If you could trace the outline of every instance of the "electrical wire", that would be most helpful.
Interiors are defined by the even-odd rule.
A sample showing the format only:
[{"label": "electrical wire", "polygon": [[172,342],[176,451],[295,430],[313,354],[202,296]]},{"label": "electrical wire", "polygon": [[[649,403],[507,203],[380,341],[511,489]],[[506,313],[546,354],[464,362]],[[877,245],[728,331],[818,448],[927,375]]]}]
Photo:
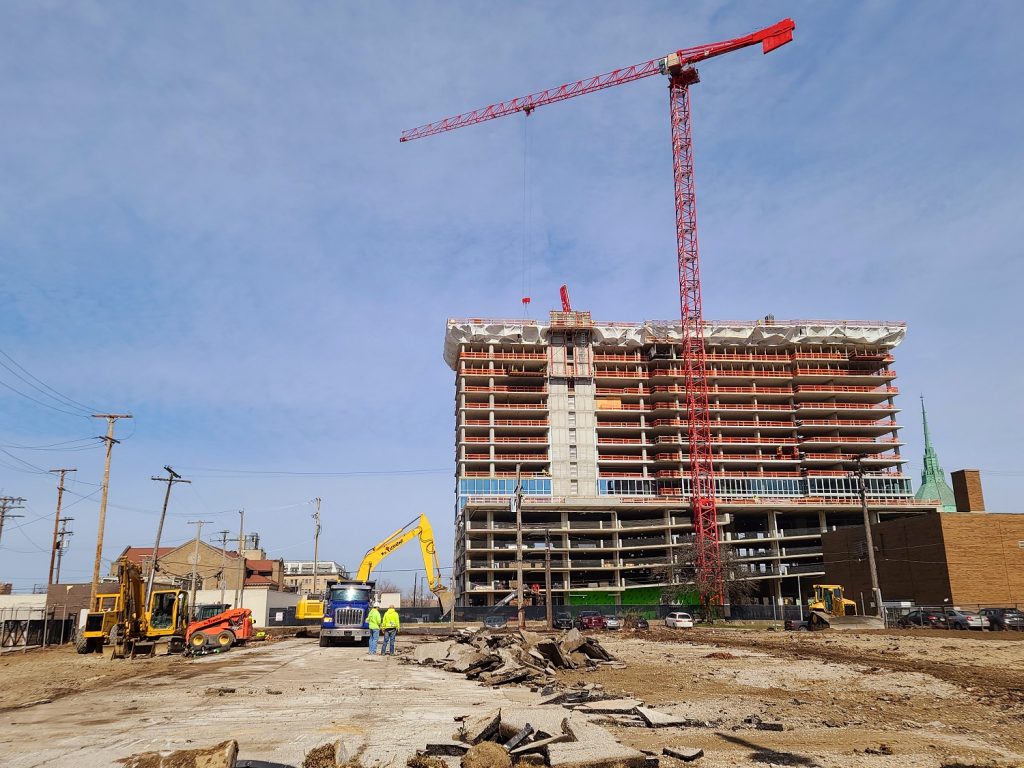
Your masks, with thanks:
[{"label": "electrical wire", "polygon": [[216,475],[207,476],[203,479],[232,479],[240,476],[251,477],[322,477],[389,476],[415,475],[449,473],[453,471],[451,467],[441,468],[427,468],[400,470],[366,470],[344,471],[310,472],[279,470],[253,470],[195,467],[181,467],[182,471],[216,473]]},{"label": "electrical wire", "polygon": [[[55,451],[62,451],[81,450],[85,448],[99,447],[99,443],[93,442],[101,438],[95,437],[80,438],[51,444],[38,446],[34,446],[6,443],[0,443],[0,447],[11,448],[20,450]],[[72,445],[76,443],[83,443],[83,445],[75,447],[65,448],[59,447]]]},{"label": "electrical wire", "polygon": [[39,379],[21,365],[8,354],[0,349],[0,354],[30,378],[43,388],[42,389],[23,377],[0,360],[0,365],[10,371],[21,380],[43,394],[63,404],[85,411],[89,417],[98,410],[70,398]]},{"label": "electrical wire", "polygon": [[0,384],[15,393],[29,400],[49,409],[80,418],[88,419],[92,416],[76,412],[69,411],[52,405],[24,393],[5,382],[1,381]]}]

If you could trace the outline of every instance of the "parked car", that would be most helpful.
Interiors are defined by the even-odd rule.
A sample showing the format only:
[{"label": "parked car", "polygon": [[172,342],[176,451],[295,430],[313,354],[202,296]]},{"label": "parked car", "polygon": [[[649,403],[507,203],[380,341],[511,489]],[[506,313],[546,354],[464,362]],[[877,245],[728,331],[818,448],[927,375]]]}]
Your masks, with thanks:
[{"label": "parked car", "polygon": [[575,621],[576,628],[583,630],[605,629],[606,625],[604,616],[597,611],[582,611],[577,617]]},{"label": "parked car", "polygon": [[665,626],[669,628],[694,628],[694,623],[693,619],[690,614],[683,612],[674,612],[668,614],[665,619]]},{"label": "parked car", "polygon": [[605,628],[611,630],[616,630],[621,629],[622,625],[621,620],[617,616],[613,615],[604,615],[605,623]]},{"label": "parked car", "polygon": [[643,616],[636,614],[627,614],[622,621],[624,628],[642,631],[647,631],[650,627],[648,620]]},{"label": "parked car", "polygon": [[989,619],[990,625],[990,629],[994,631],[1004,631],[1009,630],[1024,631],[1024,613],[1015,608],[984,608],[979,611],[979,613]]},{"label": "parked car", "polygon": [[784,623],[784,629],[792,631],[810,631],[810,624],[808,620],[790,619],[786,619]]},{"label": "parked car", "polygon": [[988,618],[973,612],[967,611],[962,611],[951,608],[946,608],[945,612],[948,628],[952,629],[963,630],[971,629],[984,630],[990,628],[990,623]]},{"label": "parked car", "polygon": [[497,614],[486,615],[483,621],[484,626],[490,629],[501,629],[506,627],[508,622],[507,617]]},{"label": "parked car", "polygon": [[558,613],[553,620],[554,629],[568,630],[573,628],[573,620],[571,614],[567,613]]},{"label": "parked car", "polygon": [[944,612],[917,609],[899,617],[897,621],[897,626],[901,628],[922,627],[939,628],[943,629],[947,628],[947,620]]}]

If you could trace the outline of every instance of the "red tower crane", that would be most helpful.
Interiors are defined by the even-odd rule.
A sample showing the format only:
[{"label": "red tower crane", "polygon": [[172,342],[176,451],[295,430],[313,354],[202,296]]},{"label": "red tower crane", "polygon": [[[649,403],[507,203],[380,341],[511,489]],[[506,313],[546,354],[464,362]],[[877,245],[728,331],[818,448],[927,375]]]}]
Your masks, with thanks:
[{"label": "red tower crane", "polygon": [[560,288],[560,295],[562,307],[562,311],[567,313],[572,311],[570,299],[567,285],[563,284]]},{"label": "red tower crane", "polygon": [[676,221],[678,274],[680,297],[682,359],[687,411],[690,491],[694,525],[698,589],[704,603],[721,603],[723,598],[711,436],[699,266],[689,87],[700,81],[694,65],[703,60],[758,44],[765,54],[793,40],[794,23],[790,18],[741,38],[679,50],[664,57],[467,112],[402,132],[400,141],[405,142],[520,112],[528,115],[538,107],[660,74],[667,77],[669,85]]}]

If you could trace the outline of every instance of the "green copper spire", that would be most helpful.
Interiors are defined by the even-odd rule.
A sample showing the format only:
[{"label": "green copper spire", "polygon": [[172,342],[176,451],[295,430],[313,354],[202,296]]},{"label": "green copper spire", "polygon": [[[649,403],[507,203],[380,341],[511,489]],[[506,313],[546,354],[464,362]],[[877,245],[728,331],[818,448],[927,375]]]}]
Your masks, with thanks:
[{"label": "green copper spire", "polygon": [[923,396],[921,396],[921,405],[925,447],[921,480],[921,485],[914,498],[920,500],[940,500],[942,511],[947,512],[956,512],[954,494],[946,479],[931,441],[928,425]]}]

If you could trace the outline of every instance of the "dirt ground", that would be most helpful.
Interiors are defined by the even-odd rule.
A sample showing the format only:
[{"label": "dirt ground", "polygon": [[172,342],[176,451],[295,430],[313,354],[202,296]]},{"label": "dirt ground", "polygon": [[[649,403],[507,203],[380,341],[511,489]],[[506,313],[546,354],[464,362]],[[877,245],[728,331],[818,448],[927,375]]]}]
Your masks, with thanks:
[{"label": "dirt ground", "polygon": [[[652,631],[643,635],[602,633],[602,644],[629,664],[627,668],[564,676],[569,681],[599,682],[609,690],[642,699],[661,710],[706,723],[701,726],[682,729],[612,728],[623,743],[652,751],[677,744],[704,748],[703,766],[763,765],[831,766],[1024,766],[1024,634],[926,632],[806,633],[697,629]],[[750,717],[783,724],[783,732],[759,730],[743,722]]]},{"label": "dirt ground", "polygon": [[[798,633],[737,630],[654,630],[648,633],[606,632],[599,634],[604,646],[628,664],[627,668],[562,674],[564,683],[596,683],[692,721],[689,726],[655,729],[606,725],[623,744],[660,753],[664,746],[700,747],[706,751],[698,766],[777,766],[897,768],[1024,767],[1024,634],[933,632]],[[240,756],[299,765],[305,751],[339,735],[379,756],[372,764],[402,766],[403,755],[430,740],[450,738],[453,716],[506,707],[536,707],[542,697],[522,687],[485,688],[456,674],[398,663],[365,663],[365,649],[318,649],[315,640],[288,640],[198,660],[166,657],[128,662],[75,654],[72,648],[0,655],[0,764],[19,768],[108,766],[115,758],[150,749],[208,744],[234,737],[241,743]],[[782,724],[782,731],[761,730],[750,719]],[[665,758],[663,767],[683,765]]]}]

